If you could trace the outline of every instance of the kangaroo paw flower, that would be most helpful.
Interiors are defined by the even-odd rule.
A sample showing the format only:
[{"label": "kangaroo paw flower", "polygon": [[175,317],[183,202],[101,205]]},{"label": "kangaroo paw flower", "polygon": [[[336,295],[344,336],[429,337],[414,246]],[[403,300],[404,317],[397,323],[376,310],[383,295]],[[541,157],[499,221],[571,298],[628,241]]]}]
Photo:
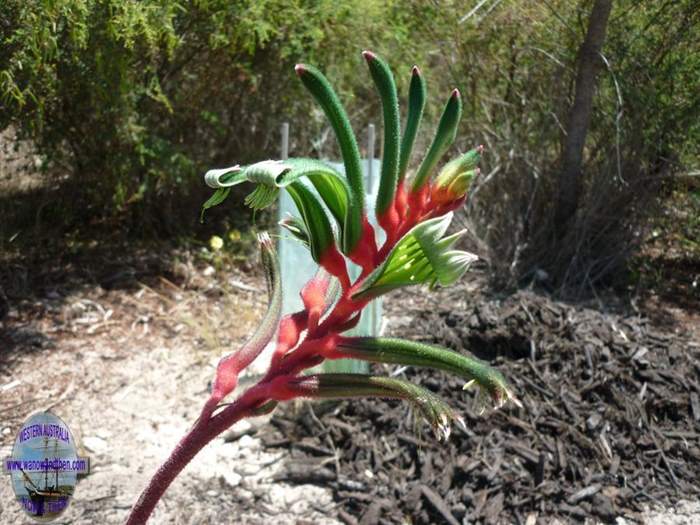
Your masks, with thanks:
[{"label": "kangaroo paw flower", "polygon": [[266,313],[257,329],[253,335],[238,352],[222,358],[218,364],[212,392],[213,397],[220,400],[235,389],[239,373],[249,365],[272,339],[278,326],[281,314],[282,304],[282,287],[279,264],[272,241],[267,233],[262,233],[258,237],[270,300]]},{"label": "kangaroo paw flower", "polygon": [[432,287],[438,284],[445,286],[455,283],[478,257],[470,253],[451,249],[463,232],[459,232],[449,236],[443,237],[452,219],[452,212],[444,216],[425,221],[417,225],[401,238],[382,264],[353,289],[352,295],[353,299],[364,299],[376,297],[396,288],[419,284],[427,284]]},{"label": "kangaroo paw flower", "polygon": [[447,440],[451,432],[451,424],[455,422],[465,429],[464,422],[451,407],[430,391],[406,381],[392,378],[357,374],[318,374],[300,377],[279,376],[271,387],[271,395],[274,399],[285,400],[300,397],[315,399],[336,399],[366,397],[391,398],[406,400],[412,404],[433,429],[437,438]]}]

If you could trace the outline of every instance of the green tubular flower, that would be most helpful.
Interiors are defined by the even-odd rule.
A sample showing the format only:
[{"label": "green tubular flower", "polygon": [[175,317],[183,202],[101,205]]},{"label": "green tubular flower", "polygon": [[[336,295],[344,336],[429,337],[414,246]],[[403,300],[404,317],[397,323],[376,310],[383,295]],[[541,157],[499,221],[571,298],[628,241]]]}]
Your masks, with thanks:
[{"label": "green tubular flower", "polygon": [[295,181],[287,186],[287,190],[294,201],[300,213],[309,237],[310,251],[315,262],[320,264],[322,258],[324,254],[335,242],[334,234],[325,211],[318,201],[315,195],[300,181]]},{"label": "green tubular flower", "polygon": [[[347,180],[339,173],[323,162],[310,159],[288,159],[284,161],[264,161],[242,168],[238,166],[226,169],[209,170],[205,175],[205,181],[209,186],[218,189],[215,193],[203,206],[202,214],[207,209],[223,202],[232,186],[248,182],[256,184],[254,191],[246,197],[245,203],[254,209],[262,209],[273,203],[277,198],[280,189],[285,189],[297,195],[295,202],[299,204],[299,191],[304,192],[306,202],[311,198],[316,199],[310,192],[299,189],[302,178],[310,181],[338,224],[342,236],[344,224],[350,207],[349,200],[350,191]],[[325,215],[313,213],[324,223],[315,228],[326,237]],[[305,228],[307,235],[312,229]],[[307,206],[319,207],[309,203]]]},{"label": "green tubular flower", "polygon": [[473,172],[477,166],[480,160],[483,146],[478,147],[467,152],[463,155],[447,163],[440,171],[435,180],[436,187],[447,187],[455,178],[460,177],[463,173]]},{"label": "green tubular flower", "polygon": [[478,175],[479,171],[477,167],[477,169],[457,173],[449,177],[444,177],[440,180],[436,180],[431,189],[430,198],[431,204],[434,208],[452,203],[465,196],[470,186],[473,179]]},{"label": "green tubular flower", "polygon": [[224,177],[232,177],[241,171],[241,167],[238,165],[229,168],[210,170],[205,174],[205,182],[208,186],[216,189],[215,193],[202,205],[200,216],[200,221],[203,223],[205,211],[210,208],[221,204],[229,195],[231,188],[227,186],[220,185],[218,181]]},{"label": "green tubular flower", "polygon": [[[338,172],[326,164],[318,160],[298,158],[294,158],[283,161],[266,160],[242,168],[238,165],[231,168],[209,170],[205,175],[205,182],[209,186],[218,190],[204,205],[205,209],[220,204],[224,200],[228,193],[224,195],[223,191],[233,186],[247,182],[257,184],[256,189],[264,186],[264,193],[273,195],[272,201],[265,199],[261,204],[265,207],[272,203],[277,196],[277,191],[302,178],[306,178],[312,183],[331,212],[341,226],[347,213],[350,189],[346,179]],[[246,202],[253,206],[261,201],[252,194],[247,197]]]},{"label": "green tubular flower", "polygon": [[288,393],[285,397],[300,397],[334,399],[342,398],[371,397],[403,399],[411,403],[421,415],[431,426],[439,439],[448,439],[453,421],[466,428],[462,419],[443,401],[430,391],[406,381],[397,379],[359,374],[319,374],[290,378],[284,378],[284,384],[277,385]]},{"label": "green tubular flower", "polygon": [[373,298],[399,287],[426,283],[432,287],[438,284],[446,286],[456,282],[466,271],[471,263],[477,259],[475,255],[468,252],[450,249],[464,232],[459,232],[443,238],[453,216],[451,212],[446,215],[425,221],[417,225],[398,241],[383,263],[362,281],[352,295],[353,299],[364,299]]},{"label": "green tubular flower", "polygon": [[459,91],[455,89],[449,99],[445,107],[439,123],[437,131],[432,143],[412,182],[412,191],[415,192],[421,189],[430,177],[436,165],[455,140],[456,134],[462,111],[462,104]]},{"label": "green tubular flower", "polygon": [[414,66],[409,88],[408,103],[408,111],[406,123],[403,134],[400,151],[399,172],[399,179],[403,179],[405,175],[411,156],[411,154],[417,133],[422,117],[426,101],[427,94],[426,83],[418,67]]},{"label": "green tubular flower", "polygon": [[285,229],[301,242],[308,247],[310,246],[310,238],[303,221],[297,217],[289,216],[278,222],[279,226]]},{"label": "green tubular flower", "polygon": [[276,198],[279,190],[276,184],[276,178],[290,169],[280,161],[267,160],[242,168],[238,165],[228,168],[208,170],[205,175],[205,183],[217,191],[202,205],[202,217],[206,210],[220,204],[225,200],[233,186],[246,182],[251,182],[257,184],[253,192],[246,197],[245,203],[252,208],[257,210],[269,206]]},{"label": "green tubular flower", "polygon": [[377,196],[376,207],[376,212],[378,216],[384,213],[388,207],[392,204],[396,189],[398,174],[400,127],[398,99],[397,91],[393,75],[388,65],[380,58],[371,52],[365,51],[363,55],[367,62],[372,77],[381,99],[383,114],[384,140],[380,183]]},{"label": "green tubular flower", "polygon": [[273,204],[276,200],[279,192],[277,188],[268,186],[263,184],[260,184],[243,200],[246,205],[254,210],[261,210]]},{"label": "green tubular flower", "polygon": [[366,337],[344,337],[339,339],[336,348],[340,351],[338,358],[345,358],[350,357],[372,362],[417,366],[438,369],[452,373],[469,381],[465,386],[465,389],[473,384],[478,385],[482,393],[486,394],[495,404],[498,409],[508,400],[513,401],[516,405],[521,406],[519,401],[514,397],[502,375],[496,370],[480,360],[438,346],[425,344],[401,339]]},{"label": "green tubular flower", "polygon": [[447,204],[463,197],[466,193],[473,179],[479,172],[477,165],[479,161],[483,150],[483,145],[471,150],[459,157],[447,163],[441,170],[435,179],[431,192],[431,202],[436,206]]},{"label": "green tubular flower", "polygon": [[236,352],[224,357],[219,361],[212,391],[219,401],[235,389],[240,371],[244,369],[253,362],[271,340],[277,330],[281,316],[282,306],[282,288],[280,267],[273,243],[268,233],[264,232],[257,236],[261,252],[261,257],[267,285],[269,300],[268,308],[260,324],[248,341]]},{"label": "green tubular flower", "polygon": [[350,205],[347,210],[342,236],[342,249],[345,254],[353,251],[362,236],[362,223],[365,208],[364,201],[364,191],[359,149],[346,112],[335,92],[326,78],[317,68],[304,64],[298,64],[295,69],[303,84],[322,108],[333,129],[340,147],[350,191]]},{"label": "green tubular flower", "polygon": [[281,314],[282,290],[280,264],[272,240],[267,232],[258,234],[258,239],[261,249],[261,257],[265,273],[267,290],[272,310],[270,317],[272,324],[276,324],[279,320]]},{"label": "green tubular flower", "polygon": [[346,179],[338,172],[323,162],[311,159],[294,158],[283,161],[290,169],[277,177],[276,184],[282,188],[301,178],[306,178],[311,182],[338,224],[342,232],[344,222],[348,212],[350,196],[350,188]]}]

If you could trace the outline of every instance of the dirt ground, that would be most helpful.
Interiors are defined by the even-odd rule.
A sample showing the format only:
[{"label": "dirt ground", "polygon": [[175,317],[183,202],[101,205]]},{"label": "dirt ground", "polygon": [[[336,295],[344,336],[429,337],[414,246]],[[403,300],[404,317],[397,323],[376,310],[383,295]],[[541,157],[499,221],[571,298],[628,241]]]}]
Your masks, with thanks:
[{"label": "dirt ground", "polygon": [[[343,402],[331,412],[316,409],[317,421],[302,415],[276,417],[271,421],[293,445],[306,453],[307,463],[332,454],[327,444],[332,442],[340,456],[336,473],[325,473],[346,523],[466,523],[637,522],[666,523],[671,519],[692,522],[687,510],[662,514],[648,514],[649,507],[672,509],[684,498],[697,502],[700,465],[700,366],[700,343],[684,326],[688,320],[660,329],[642,312],[611,305],[560,302],[526,289],[510,295],[484,294],[476,283],[467,283],[433,294],[405,293],[387,309],[394,312],[392,331],[406,337],[473,353],[492,362],[508,378],[523,405],[481,414],[473,392],[462,390],[462,381],[448,374],[411,368],[384,367],[382,374],[400,375],[439,394],[465,418],[466,430],[456,429],[448,442],[439,444],[411,414],[410,407],[393,401]],[[290,478],[302,482],[313,478],[290,466]],[[358,486],[350,491],[341,480],[350,480]]]},{"label": "dirt ground", "polygon": [[[19,425],[31,412],[50,408],[67,423],[82,446],[81,454],[91,458],[91,473],[78,484],[72,504],[61,520],[70,523],[123,523],[129,509],[148,480],[198,414],[220,354],[227,349],[235,349],[252,330],[265,305],[265,292],[260,274],[196,263],[188,253],[148,255],[136,252],[127,261],[108,254],[93,267],[62,261],[47,262],[41,275],[22,273],[21,264],[2,276],[11,307],[0,323],[0,444],[3,457],[8,456]],[[426,505],[412,517],[410,512],[386,513],[357,494],[363,487],[386,483],[382,469],[367,468],[356,477],[339,477],[348,460],[329,434],[321,445],[314,440],[320,426],[329,420],[342,421],[353,413],[352,405],[323,406],[299,403],[276,413],[272,421],[262,418],[239,424],[200,453],[168,490],[152,518],[154,524],[225,523],[294,523],[298,524],[451,522],[452,509],[441,513],[437,485],[422,492]],[[678,508],[652,508],[644,512],[624,512],[615,518],[616,523],[700,523],[700,508],[678,494]],[[413,326],[419,311],[431,308],[419,292],[396,298],[389,305],[389,333],[401,334]],[[29,523],[13,500],[10,482],[0,482],[0,521],[4,523]],[[436,454],[429,435],[405,434],[402,442],[413,457],[427,449]],[[521,516],[525,524],[596,520],[574,516],[553,518],[543,511]],[[293,447],[284,432],[295,419],[301,422],[294,432],[306,432]],[[490,522],[488,517],[474,518],[464,511],[461,522]],[[354,507],[340,496],[355,493]],[[681,323],[696,323],[698,317],[684,318]],[[493,522],[508,523],[508,519],[492,516]]]},{"label": "dirt ground", "polygon": [[[9,455],[18,428],[29,413],[50,408],[66,422],[91,460],[91,474],[80,481],[64,520],[73,523],[122,523],[145,483],[198,415],[222,348],[235,348],[251,332],[265,305],[264,283],[256,276],[226,274],[220,278],[210,267],[203,268],[205,276],[193,268],[183,288],[160,276],[149,275],[151,286],[129,277],[129,286],[107,289],[95,284],[76,289],[65,283],[11,309],[1,324],[0,441],[3,458]],[[259,437],[251,437],[253,426],[265,422],[252,420],[252,424],[244,422],[206,448],[173,484],[153,516],[153,523],[333,523],[331,491],[312,485],[292,485],[272,481],[276,473],[290,455],[289,451],[262,449]],[[0,484],[0,523],[28,522],[13,497],[9,480]]]}]

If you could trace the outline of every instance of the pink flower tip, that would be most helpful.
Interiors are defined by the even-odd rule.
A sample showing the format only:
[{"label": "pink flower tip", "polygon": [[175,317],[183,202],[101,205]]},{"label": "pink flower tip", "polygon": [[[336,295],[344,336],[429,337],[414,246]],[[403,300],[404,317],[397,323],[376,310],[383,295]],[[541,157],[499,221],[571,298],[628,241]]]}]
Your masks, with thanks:
[{"label": "pink flower tip", "polygon": [[459,89],[456,88],[452,91],[451,96],[451,97],[456,99],[460,98],[461,95]]},{"label": "pink flower tip", "polygon": [[304,74],[307,70],[305,65],[301,63],[295,65],[295,71],[298,76],[300,76]]},{"label": "pink flower tip", "polygon": [[484,145],[481,144],[476,147],[478,148],[476,148],[479,153],[479,154],[483,153],[484,149],[485,149]]},{"label": "pink flower tip", "polygon": [[414,65],[411,71],[413,76],[420,76],[421,74],[421,72],[417,65]]},{"label": "pink flower tip", "polygon": [[377,57],[376,54],[371,51],[367,50],[363,50],[362,54],[366,61],[370,62],[368,61],[376,60]]}]

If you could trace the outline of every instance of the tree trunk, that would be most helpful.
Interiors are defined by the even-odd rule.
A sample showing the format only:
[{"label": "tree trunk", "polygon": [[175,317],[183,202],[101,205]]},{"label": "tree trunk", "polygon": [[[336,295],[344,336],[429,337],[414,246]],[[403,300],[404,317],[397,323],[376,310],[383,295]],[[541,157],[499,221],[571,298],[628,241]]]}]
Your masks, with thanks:
[{"label": "tree trunk", "polygon": [[577,210],[581,181],[581,167],[585,142],[590,122],[598,68],[601,62],[600,54],[605,38],[607,25],[612,5],[612,0],[595,0],[590,16],[586,36],[579,50],[574,100],[567,123],[559,174],[559,190],[556,219],[559,232],[564,234],[567,224]]}]

